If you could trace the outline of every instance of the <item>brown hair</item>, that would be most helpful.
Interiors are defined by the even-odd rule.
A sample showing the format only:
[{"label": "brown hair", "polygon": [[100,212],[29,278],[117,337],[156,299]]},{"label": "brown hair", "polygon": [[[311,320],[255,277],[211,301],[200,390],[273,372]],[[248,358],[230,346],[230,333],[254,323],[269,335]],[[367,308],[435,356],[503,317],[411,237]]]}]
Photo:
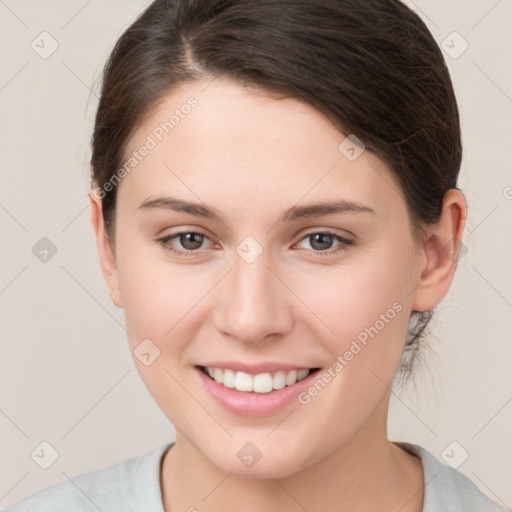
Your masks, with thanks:
[{"label": "brown hair", "polygon": [[[444,194],[456,185],[462,154],[459,114],[450,75],[439,47],[420,17],[398,0],[155,0],[119,38],[104,69],[101,96],[96,116],[92,145],[92,183],[102,191],[104,221],[109,239],[114,240],[113,222],[115,217],[116,191],[103,189],[111,177],[123,164],[130,136],[173,88],[190,81],[220,76],[246,86],[299,99],[310,104],[323,114],[345,135],[353,134],[364,143],[365,147],[388,165],[399,182],[408,207],[413,235],[416,241],[422,240],[425,225],[436,222],[440,216]],[[409,375],[421,340],[433,312],[414,312],[398,374]]]}]

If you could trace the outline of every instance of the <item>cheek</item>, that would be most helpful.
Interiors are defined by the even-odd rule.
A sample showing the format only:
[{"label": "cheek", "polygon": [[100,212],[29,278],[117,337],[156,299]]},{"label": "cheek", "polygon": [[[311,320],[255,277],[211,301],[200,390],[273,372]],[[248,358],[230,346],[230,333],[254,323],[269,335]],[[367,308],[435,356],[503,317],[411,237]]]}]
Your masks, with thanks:
[{"label": "cheek", "polygon": [[[179,383],[186,382],[180,368],[180,364],[187,347],[193,338],[194,326],[199,323],[198,312],[194,307],[204,294],[203,286],[193,285],[193,270],[185,271],[177,265],[172,265],[161,258],[156,258],[154,250],[132,244],[122,245],[122,238],[119,242],[118,273],[130,349],[136,367],[144,384],[155,401],[177,428],[185,428],[180,412],[190,407],[190,398]],[[143,354],[150,352],[150,362],[146,365]]]},{"label": "cheek", "polygon": [[393,379],[405,344],[410,318],[410,290],[411,284],[408,269],[410,265],[409,257],[405,251],[398,255],[392,247],[379,250],[379,256],[354,258],[352,264],[327,269],[295,278],[293,289],[302,291],[299,295],[315,315],[314,323],[318,339],[324,346],[335,362],[339,356],[342,362],[333,370],[336,375],[344,374],[343,380],[349,377],[349,387],[358,382],[361,391],[372,382],[379,387],[383,386],[377,377],[388,383]]},{"label": "cheek", "polygon": [[[408,326],[408,315],[403,313],[410,307],[410,293],[412,285],[407,268],[411,267],[407,257],[400,258],[390,250],[382,250],[370,256],[364,255],[352,258],[337,266],[320,266],[307,272],[294,270],[286,273],[286,280],[304,303],[319,320],[318,325],[324,324],[323,331],[325,341],[331,339],[341,342],[355,337],[366,328],[376,324],[384,336],[384,330],[390,338],[394,338]],[[386,324],[383,330],[381,316]]]},{"label": "cheek", "polygon": [[[410,313],[404,283],[399,281],[399,273],[392,270],[375,273],[374,269],[360,266],[349,271],[345,269],[329,281],[310,280],[308,298],[328,330],[318,322],[317,337],[331,357],[331,361],[319,377],[325,384],[315,381],[302,398],[304,404],[311,402],[312,410],[328,416],[329,434],[336,438],[342,435],[338,425],[345,425],[345,433],[355,431],[386,394],[396,373],[406,339]],[[325,403],[336,404],[326,413]]]},{"label": "cheek", "polygon": [[181,264],[166,258],[165,254],[148,242],[136,244],[128,242],[129,237],[125,237],[126,242],[121,235],[119,239],[119,247],[117,263],[119,281],[130,347],[133,351],[142,340],[148,338],[161,348],[161,362],[165,362],[166,366],[173,365],[177,357],[193,339],[193,333],[199,329],[204,317],[208,299],[208,291],[213,289],[221,271],[207,265]]}]

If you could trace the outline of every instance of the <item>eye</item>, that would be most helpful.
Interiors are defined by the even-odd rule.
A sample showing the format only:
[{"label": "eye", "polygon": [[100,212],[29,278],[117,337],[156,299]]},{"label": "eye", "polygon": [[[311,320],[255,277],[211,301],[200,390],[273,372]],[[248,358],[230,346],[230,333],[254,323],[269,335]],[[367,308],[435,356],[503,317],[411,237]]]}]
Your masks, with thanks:
[{"label": "eye", "polygon": [[[318,231],[316,232],[312,232],[303,237],[300,241],[308,240],[310,241],[310,245],[313,249],[315,256],[324,256],[331,255],[340,251],[344,250],[355,242],[329,231]],[[340,242],[331,250],[334,240]]]},{"label": "eye", "polygon": [[[183,231],[168,235],[156,240],[167,250],[178,255],[188,256],[186,257],[199,255],[204,251],[199,251],[203,242],[207,237],[204,233],[195,231]],[[173,246],[177,245],[177,242],[170,242],[176,239],[184,250],[175,249]]]}]

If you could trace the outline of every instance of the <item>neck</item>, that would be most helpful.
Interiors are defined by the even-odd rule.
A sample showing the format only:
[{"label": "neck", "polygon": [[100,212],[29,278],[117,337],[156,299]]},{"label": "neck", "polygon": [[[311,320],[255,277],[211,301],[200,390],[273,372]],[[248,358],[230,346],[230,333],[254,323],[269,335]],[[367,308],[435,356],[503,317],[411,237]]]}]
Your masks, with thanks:
[{"label": "neck", "polygon": [[285,478],[250,479],[220,470],[201,454],[187,439],[177,432],[176,443],[166,454],[162,466],[162,490],[165,512],[207,509],[211,512],[219,512],[227,510],[243,510],[247,512],[268,512],[278,510],[306,510],[310,512],[318,512],[328,510],[349,510],[353,512],[387,511],[422,512],[424,478],[421,460],[390,442],[384,429],[385,436],[375,436],[375,425],[366,425],[354,435],[323,458],[305,469]]}]

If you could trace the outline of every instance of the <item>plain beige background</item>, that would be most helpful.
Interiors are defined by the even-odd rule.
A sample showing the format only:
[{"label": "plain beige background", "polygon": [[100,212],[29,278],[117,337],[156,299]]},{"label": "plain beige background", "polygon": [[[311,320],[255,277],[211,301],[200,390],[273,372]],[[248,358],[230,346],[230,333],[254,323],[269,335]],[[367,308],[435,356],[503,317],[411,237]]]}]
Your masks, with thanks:
[{"label": "plain beige background", "polygon": [[[89,144],[102,66],[116,39],[148,2],[133,0],[62,0],[56,1],[0,0],[1,67],[0,72],[1,146],[0,218],[3,248],[0,281],[2,325],[0,369],[0,507],[6,507],[41,488],[148,451],[174,438],[174,429],[149,395],[138,375],[130,355],[123,325],[123,312],[112,305],[100,271],[90,220],[87,198],[90,150]],[[419,443],[439,458],[466,459],[458,468],[491,498],[512,507],[512,269],[512,180],[510,153],[512,139],[511,0],[418,0],[405,2],[421,16],[441,46],[450,69],[461,111],[464,153],[459,186],[465,194],[469,208],[464,243],[468,252],[460,259],[454,283],[433,321],[429,352],[417,377],[417,387],[393,395],[389,423],[389,439]],[[48,442],[59,455],[48,469],[42,469],[30,454],[50,449],[41,442]],[[41,238],[47,237],[56,248],[41,262]]]}]

